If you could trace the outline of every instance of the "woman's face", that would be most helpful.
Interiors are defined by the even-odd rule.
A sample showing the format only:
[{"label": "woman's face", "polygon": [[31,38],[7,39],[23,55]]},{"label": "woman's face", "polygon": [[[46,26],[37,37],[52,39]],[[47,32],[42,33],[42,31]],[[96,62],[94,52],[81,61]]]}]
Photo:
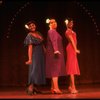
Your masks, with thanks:
[{"label": "woman's face", "polygon": [[73,28],[73,21],[70,21],[68,24],[68,28]]},{"label": "woman's face", "polygon": [[34,32],[36,29],[36,25],[34,23],[30,23],[32,24],[29,24],[29,30]]},{"label": "woman's face", "polygon": [[57,27],[57,21],[56,23],[55,19],[51,19],[50,22],[50,26],[52,29],[56,29]]}]

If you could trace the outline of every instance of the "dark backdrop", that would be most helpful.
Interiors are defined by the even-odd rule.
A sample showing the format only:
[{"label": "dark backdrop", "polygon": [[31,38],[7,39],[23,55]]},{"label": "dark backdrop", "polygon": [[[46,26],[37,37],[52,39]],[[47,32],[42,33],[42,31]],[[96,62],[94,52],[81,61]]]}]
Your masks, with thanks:
[{"label": "dark backdrop", "polygon": [[[100,14],[98,9],[100,9],[100,2],[98,1],[69,1],[20,1],[16,1],[10,0],[12,1],[0,1],[0,13],[1,11],[0,18],[0,86],[25,86],[27,82],[28,70],[28,66],[24,64],[27,59],[27,49],[28,48],[24,47],[23,41],[27,34],[27,32],[24,27],[25,23],[30,20],[35,20],[37,23],[37,28],[43,35],[46,41],[46,39],[48,27],[46,23],[45,22],[46,18],[48,18],[52,17],[56,19],[58,23],[58,27],[57,29],[63,38],[64,50],[67,43],[64,34],[66,30],[66,29],[64,21],[67,17],[70,17],[74,19],[75,27],[74,25],[74,30],[75,30],[77,34],[78,44],[78,48],[79,48],[81,52],[78,56],[79,65],[81,73],[80,77],[76,77],[76,80],[77,84],[96,83],[100,83],[100,34],[100,30],[99,32],[100,26]],[[61,77],[59,82],[62,84],[67,84],[68,78],[64,77]],[[66,52],[64,52],[65,54],[65,61],[66,59]],[[49,84],[48,81],[47,84]]]}]

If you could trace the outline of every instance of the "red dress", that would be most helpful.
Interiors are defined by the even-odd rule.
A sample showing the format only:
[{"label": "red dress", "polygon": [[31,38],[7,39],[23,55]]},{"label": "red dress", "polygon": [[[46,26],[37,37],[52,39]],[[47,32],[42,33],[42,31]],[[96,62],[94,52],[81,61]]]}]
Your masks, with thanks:
[{"label": "red dress", "polygon": [[[74,49],[70,41],[69,42],[66,48],[67,55],[66,64],[66,69],[67,75],[73,74],[80,75],[80,72],[77,58],[77,54],[76,54]],[[65,34],[68,38],[69,35],[71,35],[76,45],[77,45],[77,40],[76,33],[70,29],[67,29]]]}]

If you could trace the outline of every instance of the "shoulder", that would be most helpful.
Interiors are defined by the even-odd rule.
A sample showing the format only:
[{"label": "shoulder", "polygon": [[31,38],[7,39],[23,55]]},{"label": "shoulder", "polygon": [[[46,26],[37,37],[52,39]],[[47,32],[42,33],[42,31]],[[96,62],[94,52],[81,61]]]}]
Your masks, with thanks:
[{"label": "shoulder", "polygon": [[71,35],[72,34],[72,30],[68,29],[67,29],[65,33],[67,35]]},{"label": "shoulder", "polygon": [[36,31],[36,33],[41,34],[39,31]]},{"label": "shoulder", "polygon": [[50,29],[52,30],[48,30],[48,34],[51,34],[56,33],[58,32],[54,29]]},{"label": "shoulder", "polygon": [[66,32],[72,32],[72,30],[71,29],[67,29]]},{"label": "shoulder", "polygon": [[31,33],[28,33],[26,37],[27,38],[28,38],[32,37]]},{"label": "shoulder", "polygon": [[74,32],[73,30],[72,33],[76,34],[75,30]]},{"label": "shoulder", "polygon": [[42,33],[38,31],[36,31],[41,37],[42,35]]}]

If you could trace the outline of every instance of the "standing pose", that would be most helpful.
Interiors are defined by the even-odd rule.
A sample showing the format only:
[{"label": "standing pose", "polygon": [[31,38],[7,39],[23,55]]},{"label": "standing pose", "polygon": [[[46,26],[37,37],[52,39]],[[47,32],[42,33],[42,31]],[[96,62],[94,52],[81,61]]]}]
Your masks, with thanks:
[{"label": "standing pose", "polygon": [[29,21],[25,26],[29,31],[29,32],[24,41],[24,44],[28,46],[28,61],[25,63],[29,65],[29,69],[28,84],[27,93],[30,95],[38,93],[40,93],[39,89],[38,91],[37,88],[36,89],[35,85],[45,84],[45,64],[44,55],[43,42],[43,38],[41,34],[39,33],[41,32],[36,31],[36,25],[34,21]]},{"label": "standing pose", "polygon": [[81,52],[77,49],[77,39],[76,34],[73,30],[72,27],[73,29],[73,21],[74,20],[70,19],[65,21],[67,29],[65,33],[66,39],[68,39],[69,42],[66,48],[67,55],[66,66],[67,75],[71,76],[70,77],[70,83],[68,88],[71,93],[75,93],[79,92],[76,90],[75,83],[75,78],[74,80],[75,76],[74,78],[75,75],[80,75],[80,72],[78,63],[77,58],[77,54]]},{"label": "standing pose", "polygon": [[66,68],[65,65],[63,49],[62,38],[59,33],[58,33],[56,29],[57,27],[57,23],[55,19],[48,19],[47,22],[49,26],[49,28],[47,36],[47,40],[46,53],[46,76],[47,78],[51,78],[51,92],[54,93],[60,94],[63,92],[59,89],[58,82],[58,77],[61,76],[65,76],[66,72]]}]

